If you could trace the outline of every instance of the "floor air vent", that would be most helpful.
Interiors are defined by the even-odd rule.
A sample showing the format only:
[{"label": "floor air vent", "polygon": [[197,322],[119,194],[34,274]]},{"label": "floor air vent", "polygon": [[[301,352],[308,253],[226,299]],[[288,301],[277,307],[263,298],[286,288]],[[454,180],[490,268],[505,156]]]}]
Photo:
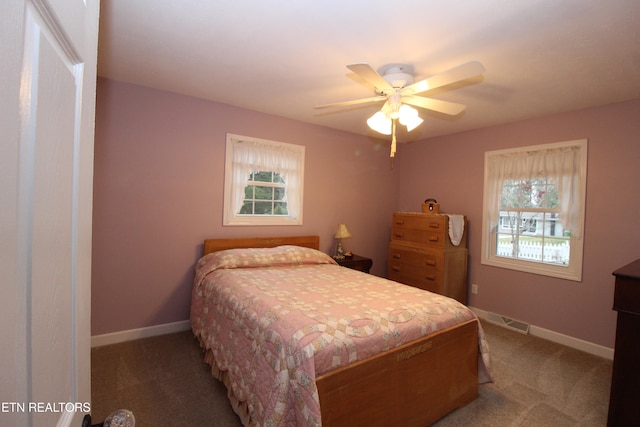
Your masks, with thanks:
[{"label": "floor air vent", "polygon": [[524,334],[529,334],[529,324],[503,316],[493,313],[486,313],[486,320],[491,322],[511,329]]}]

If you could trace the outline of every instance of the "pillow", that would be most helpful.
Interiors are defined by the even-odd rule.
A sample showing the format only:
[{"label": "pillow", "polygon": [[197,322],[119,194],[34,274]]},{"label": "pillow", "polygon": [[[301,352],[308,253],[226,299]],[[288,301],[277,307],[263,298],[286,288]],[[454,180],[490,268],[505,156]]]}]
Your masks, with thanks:
[{"label": "pillow", "polygon": [[197,266],[197,270],[204,269],[209,272],[218,269],[249,268],[262,267],[266,267],[327,264],[337,264],[329,255],[314,249],[290,245],[285,245],[272,248],[244,248],[224,250],[208,254],[200,259]]}]

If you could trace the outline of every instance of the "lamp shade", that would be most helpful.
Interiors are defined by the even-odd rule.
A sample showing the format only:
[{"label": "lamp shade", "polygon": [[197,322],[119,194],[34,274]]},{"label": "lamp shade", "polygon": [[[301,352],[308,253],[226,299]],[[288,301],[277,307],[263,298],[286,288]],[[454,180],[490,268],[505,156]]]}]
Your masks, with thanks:
[{"label": "lamp shade", "polygon": [[398,118],[399,118],[401,123],[404,124],[403,121],[405,121],[413,117],[419,116],[417,110],[406,104],[402,104],[399,109],[399,114]]},{"label": "lamp shade", "polygon": [[338,229],[335,235],[335,238],[341,239],[343,238],[347,238],[351,237],[351,234],[348,229],[346,225],[347,224],[339,224]]},{"label": "lamp shade", "polygon": [[390,135],[392,130],[391,128],[392,126],[391,120],[383,111],[377,111],[374,115],[370,117],[367,121],[368,126],[373,130],[379,133],[386,135]]},{"label": "lamp shade", "polygon": [[392,119],[399,119],[399,122],[406,127],[409,132],[424,122],[419,116],[417,110],[406,104],[402,104],[398,107],[396,103],[396,109],[387,108],[377,112],[367,120],[367,124],[372,130],[385,135],[392,135]]},{"label": "lamp shade", "polygon": [[407,131],[411,131],[421,124],[424,121],[418,116],[414,116],[404,121],[406,122],[401,124],[403,124],[407,127]]},{"label": "lamp shade", "polygon": [[406,126],[408,131],[410,132],[422,123],[424,121],[418,116],[418,111],[408,105],[404,104],[399,109],[400,114],[399,119],[401,124]]}]

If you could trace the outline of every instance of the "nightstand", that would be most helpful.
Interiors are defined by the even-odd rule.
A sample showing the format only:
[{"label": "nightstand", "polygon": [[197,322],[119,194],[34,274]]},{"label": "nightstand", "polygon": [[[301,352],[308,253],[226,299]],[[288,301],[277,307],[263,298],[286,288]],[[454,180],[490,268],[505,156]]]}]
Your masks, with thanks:
[{"label": "nightstand", "polygon": [[335,259],[336,262],[341,266],[364,272],[368,274],[372,265],[372,259],[360,256],[354,254],[350,257],[346,257],[343,259]]}]

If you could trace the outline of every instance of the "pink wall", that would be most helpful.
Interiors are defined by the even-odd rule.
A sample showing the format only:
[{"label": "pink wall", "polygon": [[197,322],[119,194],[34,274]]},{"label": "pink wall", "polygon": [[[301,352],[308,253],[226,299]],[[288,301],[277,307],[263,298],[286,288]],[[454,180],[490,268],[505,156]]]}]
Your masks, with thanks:
[{"label": "pink wall", "polygon": [[[386,272],[386,245],[389,239],[391,215],[397,205],[398,169],[391,169],[387,149],[368,138],[224,105],[134,85],[99,79],[96,118],[92,298],[92,336],[188,319],[190,296],[194,265],[202,250],[202,241],[206,238],[317,234],[321,237],[321,250],[332,253],[337,224],[345,221],[354,237],[344,241],[345,248],[373,259],[373,273],[384,276]],[[225,134],[232,133],[304,145],[306,152],[303,225],[283,227],[222,227],[222,212]]]},{"label": "pink wall", "polygon": [[[320,234],[322,251],[333,252],[333,232],[341,221],[347,223],[354,237],[344,242],[347,248],[374,259],[373,274],[386,275],[386,248],[389,240],[391,212],[398,210],[418,211],[424,198],[435,197],[445,212],[466,214],[469,219],[469,283],[479,284],[479,295],[470,295],[471,306],[516,318],[550,330],[613,348],[616,316],[612,310],[613,270],[640,257],[640,237],[635,214],[640,211],[640,119],[640,101],[633,101],[400,145],[394,170],[390,168],[388,149],[365,137],[139,86],[99,79],[98,85],[95,160],[92,335],[98,335],[187,319],[194,265],[201,252],[202,240],[209,237],[227,237]],[[578,283],[480,265],[483,169],[484,151],[584,138],[589,139],[588,186],[583,281]],[[225,136],[227,132],[306,145],[304,225],[291,227],[221,227]]]},{"label": "pink wall", "polygon": [[[445,212],[466,214],[469,219],[469,283],[479,284],[479,294],[470,296],[469,304],[480,309],[512,317],[546,329],[612,348],[614,344],[616,317],[612,307],[614,283],[612,271],[640,257],[640,232],[637,224],[640,205],[640,100],[622,103],[472,131],[399,146],[397,168],[400,175],[399,210],[418,210],[421,202],[428,197],[436,198]],[[579,139],[589,139],[583,282],[568,281],[480,265],[484,151]]]}]

